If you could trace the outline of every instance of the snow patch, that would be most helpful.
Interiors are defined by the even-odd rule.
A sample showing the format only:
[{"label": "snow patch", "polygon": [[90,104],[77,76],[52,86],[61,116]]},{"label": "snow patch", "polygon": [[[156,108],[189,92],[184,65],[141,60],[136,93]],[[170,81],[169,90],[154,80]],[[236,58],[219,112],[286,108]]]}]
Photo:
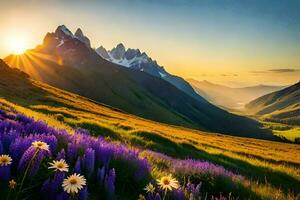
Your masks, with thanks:
[{"label": "snow patch", "polygon": [[160,76],[163,78],[165,78],[167,75],[163,73],[159,72]]}]

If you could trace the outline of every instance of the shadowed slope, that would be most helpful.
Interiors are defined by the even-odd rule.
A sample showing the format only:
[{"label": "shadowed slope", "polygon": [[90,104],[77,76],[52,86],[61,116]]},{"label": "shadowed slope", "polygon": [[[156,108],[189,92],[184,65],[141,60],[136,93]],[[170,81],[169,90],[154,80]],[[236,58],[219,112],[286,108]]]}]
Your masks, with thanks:
[{"label": "shadowed slope", "polygon": [[275,121],[291,124],[300,125],[300,82],[277,92],[274,92],[261,97],[253,101],[246,105],[247,110],[251,113],[259,115],[264,117],[270,120]]},{"label": "shadowed slope", "polygon": [[251,101],[263,95],[282,89],[283,87],[279,86],[257,85],[257,86],[238,88],[233,88],[222,85],[216,84],[206,81],[200,81],[189,79],[188,81],[198,93],[204,97],[209,101],[217,105],[233,109],[243,109],[246,104]]},{"label": "shadowed slope", "polygon": [[264,134],[264,131],[259,129],[259,124],[253,120],[229,113],[205,101],[198,101],[186,94],[169,83],[161,79],[136,70],[131,70],[109,62],[100,57],[97,53],[70,33],[66,34],[59,26],[55,33],[48,33],[45,38],[43,44],[16,59],[15,56],[9,56],[4,60],[12,66],[20,68],[35,79],[49,84],[84,96],[142,117],[166,123],[235,135],[260,138],[275,139],[271,134]]},{"label": "shadowed slope", "polygon": [[[290,144],[261,140],[228,136],[224,135],[204,132],[172,126],[147,120],[126,113],[75,94],[70,93],[30,79],[23,73],[11,68],[0,62],[0,102],[4,102],[3,98],[12,103],[18,104],[13,106],[19,111],[39,119],[45,120],[49,118],[75,128],[80,127],[89,129],[93,135],[100,135],[145,149],[151,149],[166,153],[175,157],[187,158],[194,158],[208,160],[222,165],[263,184],[256,185],[257,188],[265,188],[264,181],[267,180],[267,184],[285,191],[291,190],[297,193],[299,190],[299,173],[300,157],[296,155],[300,153],[299,145]],[[268,194],[262,189],[260,195],[269,195],[274,190],[267,190]],[[254,183],[252,190],[257,190]]]}]

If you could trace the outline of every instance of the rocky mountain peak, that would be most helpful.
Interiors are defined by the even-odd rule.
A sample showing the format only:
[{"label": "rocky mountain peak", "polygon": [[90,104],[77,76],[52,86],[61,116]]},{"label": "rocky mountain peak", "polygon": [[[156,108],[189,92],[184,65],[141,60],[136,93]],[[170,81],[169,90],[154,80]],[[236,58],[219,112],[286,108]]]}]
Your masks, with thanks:
[{"label": "rocky mountain peak", "polygon": [[73,33],[64,25],[59,25],[61,26],[58,26],[55,32],[55,34],[59,37],[69,36],[70,37],[74,37]]},{"label": "rocky mountain peak", "polygon": [[80,28],[78,28],[75,33],[75,37],[82,42],[88,47],[90,48],[91,46],[89,38],[85,36]]},{"label": "rocky mountain peak", "polygon": [[114,48],[110,51],[110,53],[113,58],[118,60],[122,59],[126,51],[125,46],[121,43],[119,44]]}]

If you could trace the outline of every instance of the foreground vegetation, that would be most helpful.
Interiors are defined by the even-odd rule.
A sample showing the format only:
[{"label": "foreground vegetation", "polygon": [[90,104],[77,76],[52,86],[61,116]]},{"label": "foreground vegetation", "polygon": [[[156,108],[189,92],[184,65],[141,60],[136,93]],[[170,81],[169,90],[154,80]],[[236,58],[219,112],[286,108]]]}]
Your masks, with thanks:
[{"label": "foreground vegetation", "polygon": [[[121,142],[145,152],[152,167],[151,174],[154,180],[166,174],[174,172],[167,159],[147,155],[148,149],[179,159],[191,158],[197,160],[205,160],[221,166],[235,174],[239,174],[245,178],[234,181],[213,176],[208,178],[202,176],[194,178],[197,182],[201,180],[204,194],[217,195],[224,194],[227,198],[232,193],[232,198],[247,199],[298,199],[300,191],[300,145],[229,136],[192,130],[158,123],[140,118],[84,98],[34,81],[31,85],[18,85],[13,88],[0,87],[1,102],[11,106],[18,111],[39,120],[45,121],[51,126],[66,129],[73,134],[78,127],[88,129],[92,135],[101,136],[112,142]],[[186,180],[181,176],[175,177],[183,184]]]}]

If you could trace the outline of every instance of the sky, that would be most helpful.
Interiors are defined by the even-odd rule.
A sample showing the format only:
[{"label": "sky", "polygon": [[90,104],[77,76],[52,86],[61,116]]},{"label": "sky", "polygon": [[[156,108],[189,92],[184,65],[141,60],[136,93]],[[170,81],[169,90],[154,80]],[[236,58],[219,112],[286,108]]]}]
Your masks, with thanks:
[{"label": "sky", "polygon": [[121,42],[127,47],[140,49],[156,60],[171,73],[187,78],[191,78],[199,80],[206,80],[235,87],[259,84],[286,85],[300,81],[300,0],[294,0],[159,0],[88,0],[84,1],[74,0],[12,0],[6,1],[0,0],[0,57],[4,57],[13,52],[16,43],[22,43],[27,48],[34,48],[37,44],[41,44],[47,32],[54,32],[58,25],[65,24],[73,33],[79,26],[90,39],[93,47],[103,46],[109,49]]}]

